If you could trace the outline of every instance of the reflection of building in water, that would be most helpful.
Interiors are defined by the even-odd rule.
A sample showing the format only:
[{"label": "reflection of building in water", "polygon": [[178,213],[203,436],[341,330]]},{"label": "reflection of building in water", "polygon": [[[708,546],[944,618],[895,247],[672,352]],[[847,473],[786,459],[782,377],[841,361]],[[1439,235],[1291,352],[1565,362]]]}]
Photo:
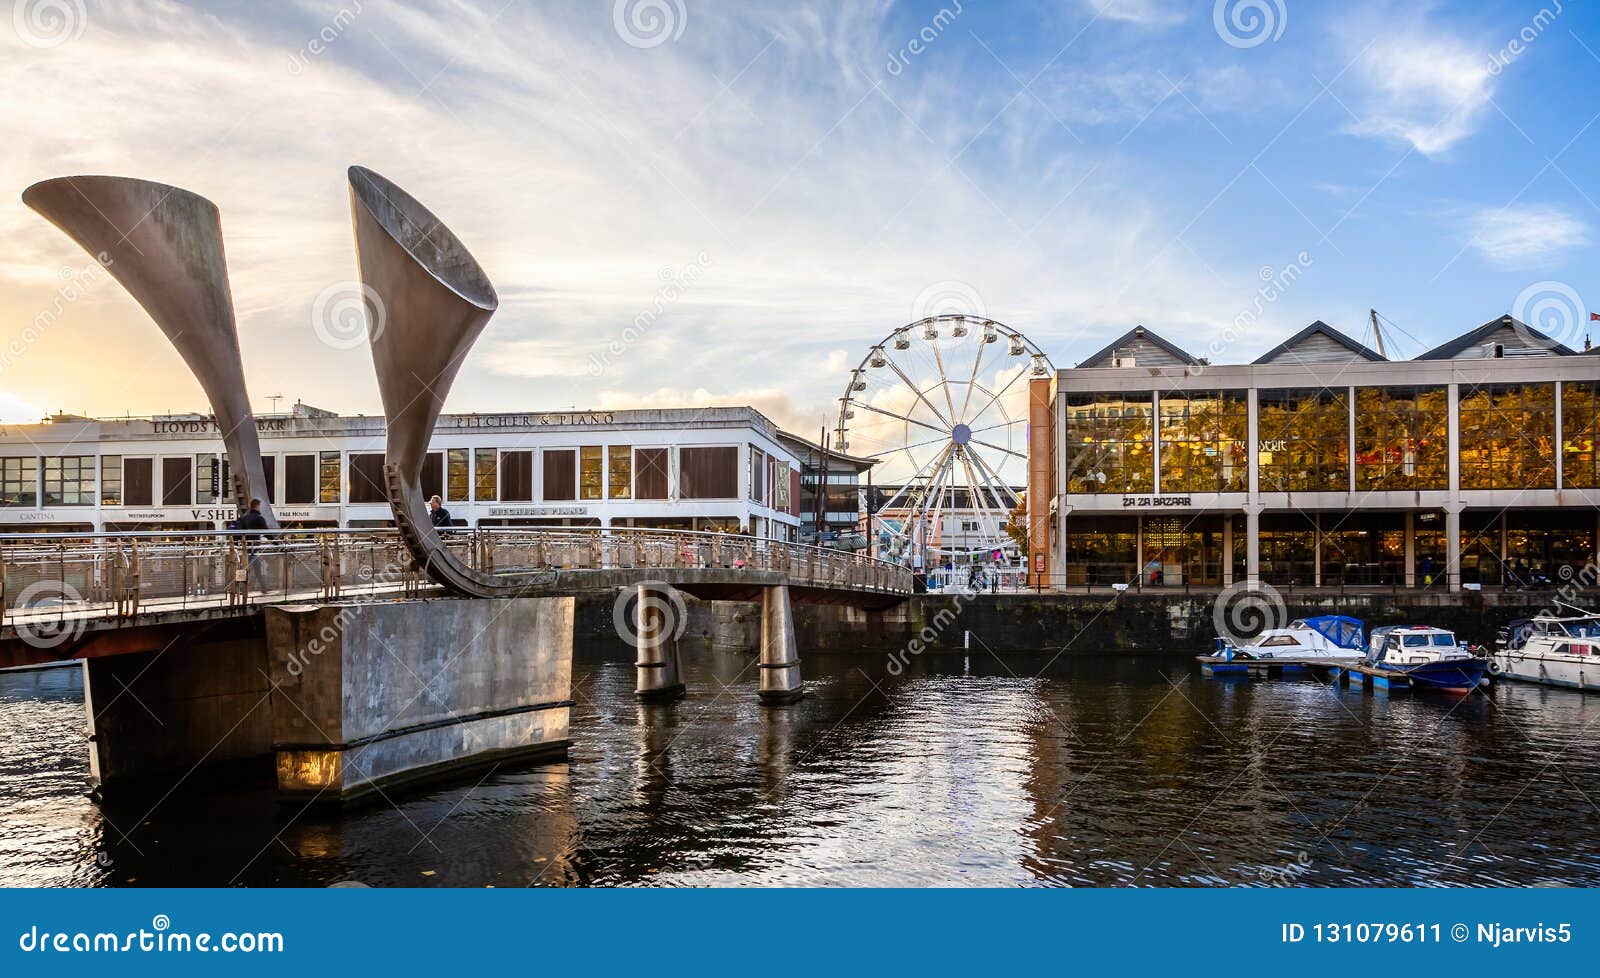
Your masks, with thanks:
[{"label": "reflection of building in water", "polygon": [[1034,382],[1050,406],[1043,419],[1054,432],[1033,448],[1051,456],[1041,470],[1051,474],[1050,517],[1030,532],[1033,556],[1052,585],[1224,586],[1253,579],[1276,585],[1447,587],[1555,582],[1594,560],[1600,540],[1600,453],[1594,444],[1600,419],[1600,356],[1574,351],[1505,316],[1409,361],[1391,361],[1318,322],[1249,365],[1211,365],[1140,327],[1053,379]]}]

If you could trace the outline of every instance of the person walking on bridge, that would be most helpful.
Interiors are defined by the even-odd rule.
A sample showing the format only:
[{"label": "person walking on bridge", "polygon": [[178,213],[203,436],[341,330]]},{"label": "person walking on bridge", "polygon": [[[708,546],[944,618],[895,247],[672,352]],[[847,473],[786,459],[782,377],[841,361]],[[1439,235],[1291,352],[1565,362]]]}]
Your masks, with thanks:
[{"label": "person walking on bridge", "polygon": [[453,526],[450,512],[442,504],[442,498],[438,495],[434,495],[429,499],[430,518],[433,528],[447,528]]}]

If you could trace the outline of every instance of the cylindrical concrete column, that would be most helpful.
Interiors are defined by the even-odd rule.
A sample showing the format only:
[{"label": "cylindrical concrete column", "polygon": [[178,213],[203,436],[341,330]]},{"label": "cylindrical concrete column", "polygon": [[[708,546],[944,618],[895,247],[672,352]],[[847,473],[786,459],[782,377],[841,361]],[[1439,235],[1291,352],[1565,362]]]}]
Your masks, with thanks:
[{"label": "cylindrical concrete column", "polygon": [[801,698],[804,693],[801,677],[791,602],[787,585],[763,588],[761,607],[761,630],[759,660],[760,677],[759,696],[762,702],[768,704],[788,703]]},{"label": "cylindrical concrete column", "polygon": [[681,605],[673,601],[671,593],[658,584],[637,585],[634,606],[634,632],[637,638],[636,681],[636,698],[642,701],[662,702],[678,699],[686,693],[682,680],[678,641]]}]

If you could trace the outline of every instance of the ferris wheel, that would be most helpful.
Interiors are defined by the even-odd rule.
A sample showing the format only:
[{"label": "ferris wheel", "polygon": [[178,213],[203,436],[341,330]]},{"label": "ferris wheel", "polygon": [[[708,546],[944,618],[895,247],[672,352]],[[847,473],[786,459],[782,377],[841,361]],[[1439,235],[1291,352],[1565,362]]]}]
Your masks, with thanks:
[{"label": "ferris wheel", "polygon": [[952,314],[924,318],[895,330],[876,344],[850,373],[840,404],[834,447],[857,456],[878,460],[873,476],[883,490],[866,500],[878,556],[921,569],[992,561],[998,552],[1004,562],[1016,561],[1017,546],[1005,529],[1007,519],[1022,499],[1017,487],[1026,484],[1028,378],[1049,376],[1053,369],[1046,355],[1022,334],[996,321],[968,315]]}]

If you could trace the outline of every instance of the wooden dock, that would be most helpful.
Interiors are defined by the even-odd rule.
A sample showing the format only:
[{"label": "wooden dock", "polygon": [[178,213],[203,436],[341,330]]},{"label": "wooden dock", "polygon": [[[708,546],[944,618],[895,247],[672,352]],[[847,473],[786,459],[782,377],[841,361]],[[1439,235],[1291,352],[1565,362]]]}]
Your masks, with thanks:
[{"label": "wooden dock", "polygon": [[1202,674],[1209,677],[1246,676],[1261,678],[1275,678],[1302,673],[1310,673],[1320,676],[1338,674],[1343,668],[1355,666],[1359,660],[1354,657],[1347,659],[1331,659],[1324,657],[1257,659],[1235,657],[1230,660],[1214,655],[1196,657],[1201,666]]}]

